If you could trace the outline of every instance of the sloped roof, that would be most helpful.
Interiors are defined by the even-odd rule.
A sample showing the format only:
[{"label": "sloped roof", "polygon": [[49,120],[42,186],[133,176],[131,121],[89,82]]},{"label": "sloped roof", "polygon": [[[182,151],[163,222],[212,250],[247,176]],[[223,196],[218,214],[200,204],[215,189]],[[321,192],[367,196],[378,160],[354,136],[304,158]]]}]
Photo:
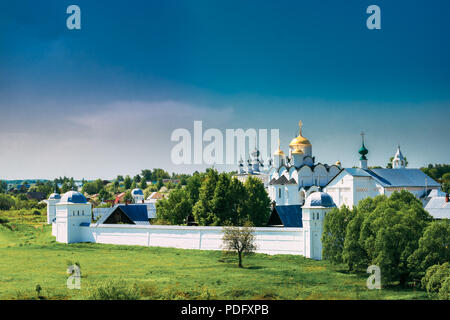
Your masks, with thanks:
[{"label": "sloped roof", "polygon": [[435,219],[450,219],[450,202],[446,202],[445,200],[445,196],[443,197],[432,197],[425,207],[424,209],[429,212],[431,216]]},{"label": "sloped roof", "polygon": [[375,177],[383,183],[384,183],[386,187],[425,187],[426,184],[429,187],[438,187],[441,185],[438,183],[419,169],[410,169],[403,168],[399,169],[377,169],[365,170],[370,174]]},{"label": "sloped roof", "polygon": [[269,225],[273,221],[277,220],[276,217],[277,215],[278,217],[284,227],[293,227],[302,228],[302,209],[300,205],[281,205],[279,206],[275,206],[269,219]]},{"label": "sloped roof", "polygon": [[[384,187],[425,187],[425,185],[428,187],[439,187],[440,185],[434,180],[419,169],[408,169],[404,168],[398,169],[372,169],[350,168],[345,168],[344,171],[353,176],[360,177],[370,177],[376,180]],[[334,178],[328,183],[329,185]]]},{"label": "sloped roof", "polygon": [[126,205],[120,204],[115,206],[106,214],[98,221],[98,224],[103,224],[109,217],[112,214],[117,210],[121,210],[131,221],[138,225],[149,225],[148,218],[148,214],[147,205],[143,204],[132,204]]},{"label": "sloped roof", "polygon": [[288,181],[288,180],[283,174],[282,176],[272,183],[270,184],[277,185],[283,185],[287,183]]}]

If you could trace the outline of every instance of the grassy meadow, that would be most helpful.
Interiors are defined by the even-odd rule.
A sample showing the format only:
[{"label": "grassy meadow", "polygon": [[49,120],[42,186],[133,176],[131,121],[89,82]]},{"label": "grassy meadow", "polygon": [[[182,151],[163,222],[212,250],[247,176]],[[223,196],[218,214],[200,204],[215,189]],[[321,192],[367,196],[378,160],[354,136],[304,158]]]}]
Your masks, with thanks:
[{"label": "grassy meadow", "polygon": [[[324,261],[315,261],[299,256],[254,254],[243,259],[244,268],[238,268],[236,256],[216,251],[205,251],[150,247],[105,245],[99,244],[57,244],[51,234],[51,226],[46,225],[44,211],[39,215],[30,211],[13,211],[0,211],[0,299],[104,299],[108,298],[139,299],[427,299],[426,293],[421,290],[407,289],[395,287],[378,290],[367,290],[366,285],[367,274],[349,274],[341,266],[333,266]],[[69,262],[73,263],[78,262],[81,267],[81,290],[67,289],[66,282],[68,275],[66,271]],[[36,292],[37,284],[43,289]]]}]

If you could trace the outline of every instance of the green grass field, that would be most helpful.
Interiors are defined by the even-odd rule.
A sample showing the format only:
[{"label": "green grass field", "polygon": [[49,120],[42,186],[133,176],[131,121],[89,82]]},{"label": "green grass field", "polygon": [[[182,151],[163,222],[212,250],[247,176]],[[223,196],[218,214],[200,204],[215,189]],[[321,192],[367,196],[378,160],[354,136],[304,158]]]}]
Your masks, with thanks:
[{"label": "green grass field", "polygon": [[[427,299],[425,291],[392,287],[379,290],[368,290],[365,284],[368,275],[347,274],[342,267],[331,265],[323,261],[316,261],[297,256],[255,254],[244,258],[244,268],[238,268],[235,256],[215,251],[186,250],[167,248],[105,245],[99,244],[57,244],[51,234],[51,227],[43,224],[44,217],[24,214],[18,217],[17,212],[2,211],[0,215],[0,276],[0,299],[90,299],[108,296],[119,297],[150,299]],[[71,290],[66,287],[68,261],[79,263],[82,269],[81,290]],[[35,289],[38,284],[43,288],[38,297]]]}]

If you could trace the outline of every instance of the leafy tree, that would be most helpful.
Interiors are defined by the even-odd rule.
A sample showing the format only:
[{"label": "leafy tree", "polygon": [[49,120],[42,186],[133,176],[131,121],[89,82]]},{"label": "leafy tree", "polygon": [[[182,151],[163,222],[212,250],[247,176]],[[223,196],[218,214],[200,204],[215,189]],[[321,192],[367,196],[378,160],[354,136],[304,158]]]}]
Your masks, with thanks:
[{"label": "leafy tree", "polygon": [[122,175],[118,175],[116,179],[119,183],[120,182],[124,181],[124,177]]},{"label": "leafy tree", "polygon": [[164,185],[163,180],[161,179],[157,182],[156,186],[157,190],[160,190]]},{"label": "leafy tree", "polygon": [[127,191],[126,192],[123,198],[124,203],[125,202],[132,202],[133,200],[133,196],[132,198],[131,191],[129,190]]},{"label": "leafy tree", "polygon": [[345,205],[341,209],[335,208],[333,209],[325,215],[322,237],[323,257],[325,259],[338,264],[343,262],[343,256],[344,242],[346,237],[346,233],[347,227],[352,218],[352,212]]},{"label": "leafy tree", "polygon": [[5,181],[1,181],[0,179],[0,193],[6,193],[7,191],[7,183]]},{"label": "leafy tree", "polygon": [[260,179],[249,176],[244,185],[246,192],[245,206],[246,214],[246,219],[252,222],[257,227],[265,225],[269,219],[271,206],[271,202],[265,189],[263,183]]},{"label": "leafy tree", "polygon": [[342,259],[344,263],[348,266],[348,271],[355,271],[365,269],[369,264],[367,252],[364,249],[359,240],[361,229],[362,222],[364,221],[364,213],[355,209],[356,213],[347,226],[346,233],[342,255]]},{"label": "leafy tree", "polygon": [[15,205],[15,202],[13,198],[7,195],[1,194],[0,195],[0,210],[8,210]]},{"label": "leafy tree", "polygon": [[170,177],[169,173],[164,170],[159,168],[154,168],[152,174],[152,181],[156,181],[162,179],[169,179]]},{"label": "leafy tree", "polygon": [[229,190],[229,197],[231,200],[231,216],[227,220],[230,224],[236,226],[244,224],[246,217],[245,212],[246,214],[246,207],[247,191],[243,183],[236,178],[232,178],[230,183]]},{"label": "leafy tree", "polygon": [[436,180],[441,180],[446,173],[450,173],[450,164],[438,164],[432,165],[434,164],[429,164],[426,168],[424,167],[420,168],[421,170],[432,178]]},{"label": "leafy tree", "polygon": [[141,175],[144,180],[148,181],[152,181],[152,171],[147,169],[143,169],[145,170],[141,170]]},{"label": "leafy tree", "polygon": [[[353,219],[348,224],[346,232],[346,238],[344,242],[343,256],[343,260],[347,265],[349,271],[354,271],[366,269],[369,264],[369,255],[364,248],[374,242],[374,235],[372,229],[370,228],[370,224],[364,224],[364,231],[363,228],[363,223],[367,217],[367,220],[371,213],[376,209],[377,205],[387,199],[383,194],[374,198],[367,198],[359,201],[357,207],[353,208]],[[362,234],[365,238],[366,242],[366,246],[359,240]]]},{"label": "leafy tree", "polygon": [[450,300],[450,276],[447,276],[443,282],[442,281],[441,287],[438,293],[438,298],[441,300]]},{"label": "leafy tree", "polygon": [[211,211],[213,214],[213,218],[212,225],[220,225],[224,223],[231,215],[231,200],[229,190],[229,188],[231,181],[227,174],[223,173],[219,175],[219,176],[211,203]]},{"label": "leafy tree", "polygon": [[213,199],[216,186],[218,179],[218,174],[216,170],[208,170],[208,171],[199,191],[199,199],[194,206],[193,211],[194,218],[196,222],[200,225],[208,225],[213,224],[215,220],[214,215],[211,208],[211,200]]},{"label": "leafy tree", "polygon": [[450,293],[449,289],[450,279],[450,266],[449,261],[441,265],[434,265],[427,269],[426,273],[421,282],[423,288],[425,288],[427,292],[430,297],[435,298],[448,299]]},{"label": "leafy tree", "polygon": [[191,214],[192,210],[192,205],[189,200],[187,196],[187,192],[183,189],[175,189],[170,193],[170,197],[162,199],[156,202],[157,214],[157,219],[161,222],[167,222],[171,224],[183,224],[186,222],[186,218]]},{"label": "leafy tree", "polygon": [[145,190],[147,187],[147,183],[145,179],[144,178],[142,179],[141,180],[139,184],[139,188],[143,190]]},{"label": "leafy tree", "polygon": [[97,179],[97,180],[90,182],[85,182],[82,187],[82,192],[85,193],[92,195],[95,194],[99,193],[104,187],[103,181],[101,179]]},{"label": "leafy tree", "polygon": [[230,251],[235,251],[238,255],[238,265],[241,269],[243,267],[242,263],[242,259],[243,255],[251,253],[255,251],[256,249],[254,230],[253,226],[250,222],[246,222],[243,227],[234,226],[224,227],[223,230],[223,237],[224,249]]},{"label": "leafy tree", "polygon": [[422,207],[421,203],[409,192],[404,190],[400,192],[394,192],[391,197],[379,201],[374,211],[366,215],[361,228],[360,242],[362,246],[367,253],[371,263],[379,266],[382,272],[384,281],[388,282],[395,281],[400,281],[400,285],[404,285],[409,278],[411,270],[408,266],[407,261],[408,257],[417,249],[419,240],[427,223],[432,219],[429,215]]},{"label": "leafy tree", "polygon": [[137,176],[136,174],[133,178],[133,182],[135,182],[137,186],[137,184],[141,181],[141,178],[139,174]]},{"label": "leafy tree", "polygon": [[187,180],[186,188],[188,195],[188,196],[191,201],[193,205],[198,201],[199,197],[200,188],[202,184],[203,179],[202,175],[198,173],[194,173],[194,175]]},{"label": "leafy tree", "polygon": [[76,190],[77,188],[75,184],[74,179],[72,178],[69,179],[65,177],[61,188],[63,193],[65,193],[72,190]]},{"label": "leafy tree", "polygon": [[450,193],[450,173],[445,173],[442,177],[442,191],[448,193]]},{"label": "leafy tree", "polygon": [[99,197],[101,201],[111,200],[112,198],[112,194],[108,192],[105,188],[102,188],[99,192]]},{"label": "leafy tree", "polygon": [[43,182],[41,181],[37,181],[35,188],[35,191],[44,193],[46,196],[47,198],[52,192],[53,194],[54,188],[53,183],[50,181]]},{"label": "leafy tree", "polygon": [[450,224],[446,221],[433,221],[425,230],[419,241],[419,247],[415,251],[408,259],[408,263],[412,269],[417,272],[418,277],[422,277],[427,269],[433,265],[441,264],[450,260]]},{"label": "leafy tree", "polygon": [[113,189],[115,194],[119,189],[120,185],[120,184],[119,180],[115,179],[117,180],[114,180],[113,185]]},{"label": "leafy tree", "polygon": [[127,175],[124,180],[124,184],[125,190],[126,190],[130,189],[132,184],[132,180],[129,175]]}]

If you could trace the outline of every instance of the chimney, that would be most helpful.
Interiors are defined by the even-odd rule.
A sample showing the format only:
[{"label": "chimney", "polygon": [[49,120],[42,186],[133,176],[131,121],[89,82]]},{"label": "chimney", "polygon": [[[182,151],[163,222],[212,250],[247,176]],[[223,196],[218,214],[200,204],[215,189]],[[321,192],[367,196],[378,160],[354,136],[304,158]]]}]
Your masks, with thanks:
[{"label": "chimney", "polygon": [[449,202],[449,195],[450,194],[446,193],[445,200],[445,202]]}]

